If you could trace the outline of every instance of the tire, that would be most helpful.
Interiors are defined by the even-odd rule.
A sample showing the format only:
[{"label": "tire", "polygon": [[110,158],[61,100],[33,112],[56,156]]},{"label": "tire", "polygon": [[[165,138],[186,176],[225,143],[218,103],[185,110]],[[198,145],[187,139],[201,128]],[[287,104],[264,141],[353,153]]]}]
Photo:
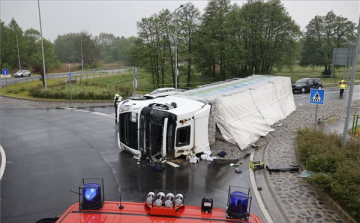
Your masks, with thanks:
[{"label": "tire", "polygon": [[30,74],[27,76],[30,77],[32,75]]},{"label": "tire", "polygon": [[301,93],[306,93],[306,91],[305,87],[302,87],[301,89]]},{"label": "tire", "polygon": [[21,77],[23,77],[23,74],[21,74]]}]

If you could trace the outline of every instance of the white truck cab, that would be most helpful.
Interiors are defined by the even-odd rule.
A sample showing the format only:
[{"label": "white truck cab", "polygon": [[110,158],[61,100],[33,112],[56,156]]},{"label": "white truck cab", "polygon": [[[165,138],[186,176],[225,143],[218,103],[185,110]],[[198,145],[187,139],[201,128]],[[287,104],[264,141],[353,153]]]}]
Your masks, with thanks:
[{"label": "white truck cab", "polygon": [[169,157],[173,158],[194,153],[199,153],[210,149],[208,135],[208,123],[211,106],[199,101],[173,96],[150,99],[142,98],[134,98],[126,100],[120,103],[118,109],[119,130],[118,137],[118,144],[120,148],[135,154],[142,154],[153,157]]}]

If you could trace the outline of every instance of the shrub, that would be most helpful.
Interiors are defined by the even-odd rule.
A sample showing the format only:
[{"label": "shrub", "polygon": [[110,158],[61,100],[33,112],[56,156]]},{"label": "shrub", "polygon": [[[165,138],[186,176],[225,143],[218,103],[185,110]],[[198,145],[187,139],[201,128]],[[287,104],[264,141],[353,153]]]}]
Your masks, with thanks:
[{"label": "shrub", "polygon": [[311,179],[314,182],[324,191],[328,193],[331,192],[331,184],[332,180],[331,175],[321,174],[316,173]]},{"label": "shrub", "polygon": [[309,170],[317,172],[317,173],[311,180],[317,184],[320,188],[331,196],[346,209],[355,220],[360,221],[360,171],[357,169],[360,162],[360,140],[349,139],[345,148],[341,148],[341,136],[334,133],[328,134],[322,131],[315,131],[308,129],[302,129],[297,132],[296,140],[298,147],[298,151],[301,161],[306,167]]},{"label": "shrub", "polygon": [[105,63],[110,63],[114,62],[114,58],[111,56],[109,55],[104,58],[104,63],[107,64]]}]

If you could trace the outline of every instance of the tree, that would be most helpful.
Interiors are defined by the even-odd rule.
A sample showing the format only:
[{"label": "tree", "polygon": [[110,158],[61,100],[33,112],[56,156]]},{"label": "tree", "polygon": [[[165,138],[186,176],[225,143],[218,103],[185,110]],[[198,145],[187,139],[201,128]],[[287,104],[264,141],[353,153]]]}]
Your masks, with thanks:
[{"label": "tree", "polygon": [[[16,39],[18,39],[19,52],[21,60],[21,69],[29,69],[34,66],[42,63],[42,52],[40,35],[39,31],[33,29],[29,29],[24,32],[22,30],[13,18],[7,26],[2,22],[0,22],[1,27],[1,58],[2,68],[5,63],[6,64],[6,68],[13,69],[19,68],[18,56],[18,52]],[[54,51],[54,45],[49,41],[43,38],[44,44],[44,50],[47,70],[60,65],[56,55]]]},{"label": "tree", "polygon": [[14,18],[13,17],[7,26],[2,22],[1,25],[1,59],[2,63],[5,63],[11,67],[7,67],[7,68],[12,69],[19,68],[17,47],[16,36],[18,36],[18,40],[21,45],[21,42],[23,33],[22,29],[21,29]]},{"label": "tree", "polygon": [[105,33],[103,32],[98,35],[100,36],[95,37],[95,38],[99,45],[101,49],[100,52],[100,58],[104,59],[107,56],[111,56],[111,48],[115,45],[116,39],[115,35],[110,33]]},{"label": "tree", "polygon": [[200,24],[200,13],[198,9],[194,7],[193,3],[187,3],[179,13],[180,27],[180,40],[179,45],[181,58],[185,58],[182,60],[187,67],[187,86],[190,87],[192,66],[195,60],[196,55],[195,54],[194,45],[195,39],[195,35],[199,28]]},{"label": "tree", "polygon": [[323,74],[330,75],[330,66],[332,62],[334,48],[346,47],[350,47],[355,45],[356,37],[356,30],[355,23],[348,21],[348,19],[341,16],[337,16],[333,11],[329,11],[326,16],[315,16],[309,23],[306,27],[305,40],[301,54],[300,65],[305,66],[324,66]]},{"label": "tree", "polygon": [[241,33],[239,37],[242,39],[243,54],[245,57],[244,64],[241,69],[243,73],[247,74],[270,73],[273,67],[281,68],[284,66],[291,66],[294,62],[298,48],[298,41],[301,35],[300,28],[288,14],[282,3],[278,0],[270,0],[266,2],[258,1],[250,1],[244,5],[240,11],[240,16],[243,21],[243,27],[241,27]]},{"label": "tree", "polygon": [[[172,16],[169,10],[162,10],[159,14],[155,14],[148,18],[144,18],[139,22],[137,23],[139,39],[134,43],[138,46],[131,48],[132,57],[136,56],[138,59],[142,58],[146,60],[139,63],[140,64],[144,64],[147,69],[151,71],[154,88],[160,85],[162,86],[165,84],[165,80],[168,78],[167,74],[172,73],[172,77],[173,83],[175,83],[173,67],[172,51],[171,47],[171,43],[170,39],[173,33]],[[135,54],[134,48],[141,49],[137,56]],[[144,53],[149,59],[145,59]]]},{"label": "tree", "polygon": [[232,43],[227,42],[226,17],[226,13],[230,12],[231,8],[230,4],[230,0],[210,0],[208,4],[205,9],[205,12],[202,17],[202,22],[197,35],[197,40],[196,44],[197,52],[197,65],[203,70],[210,69],[215,78],[216,68],[218,65],[220,69],[220,75],[225,79],[226,55],[226,50],[227,46]]},{"label": "tree", "polygon": [[100,50],[101,48],[99,43],[98,40],[88,33],[88,31],[81,31],[77,36],[75,47],[76,52],[81,52],[81,40],[82,42],[82,47],[84,63],[88,65],[90,68],[94,68],[97,66],[97,62],[100,57]]},{"label": "tree", "polygon": [[76,50],[82,47],[80,46],[81,47],[76,46],[78,37],[78,34],[74,33],[69,33],[62,35],[58,35],[54,42],[55,46],[55,52],[61,62],[68,63],[81,62],[81,48],[79,52]]}]

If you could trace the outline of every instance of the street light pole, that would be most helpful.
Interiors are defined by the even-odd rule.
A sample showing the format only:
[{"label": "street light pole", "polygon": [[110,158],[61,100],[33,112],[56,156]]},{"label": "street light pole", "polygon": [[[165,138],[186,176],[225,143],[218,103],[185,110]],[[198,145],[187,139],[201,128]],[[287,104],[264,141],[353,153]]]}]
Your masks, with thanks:
[{"label": "street light pole", "polygon": [[38,8],[39,14],[40,30],[41,37],[42,49],[43,64],[44,80],[45,90],[47,90],[46,77],[46,68],[45,63],[44,48],[43,40],[42,31],[41,18],[40,9],[40,5],[39,0],[38,1]]},{"label": "street light pole", "polygon": [[[352,98],[353,94],[355,77],[357,65],[357,57],[359,52],[360,32],[360,25],[359,26],[358,24],[357,37],[354,54],[352,68],[352,73],[350,86],[348,100],[346,116],[346,118],[344,126],[342,141],[342,147],[345,147],[346,145],[348,131],[348,127],[350,115],[350,111],[352,102]],[[359,24],[360,24],[360,16],[359,18]]]},{"label": "street light pole", "polygon": [[81,41],[81,56],[82,68],[82,72],[83,70],[83,58],[82,45],[82,39]]},{"label": "street light pole", "polygon": [[176,9],[175,10],[176,21],[175,22],[175,73],[174,71],[175,79],[174,77],[175,81],[175,89],[177,89],[177,85],[178,73],[178,62],[177,58],[178,54],[177,46],[178,42],[177,33],[177,21],[178,19],[176,11],[181,8],[183,7],[183,5],[179,5],[181,6]]},{"label": "street light pole", "polygon": [[18,53],[19,70],[21,70],[21,64],[19,52],[18,39],[16,34],[17,49]]}]

